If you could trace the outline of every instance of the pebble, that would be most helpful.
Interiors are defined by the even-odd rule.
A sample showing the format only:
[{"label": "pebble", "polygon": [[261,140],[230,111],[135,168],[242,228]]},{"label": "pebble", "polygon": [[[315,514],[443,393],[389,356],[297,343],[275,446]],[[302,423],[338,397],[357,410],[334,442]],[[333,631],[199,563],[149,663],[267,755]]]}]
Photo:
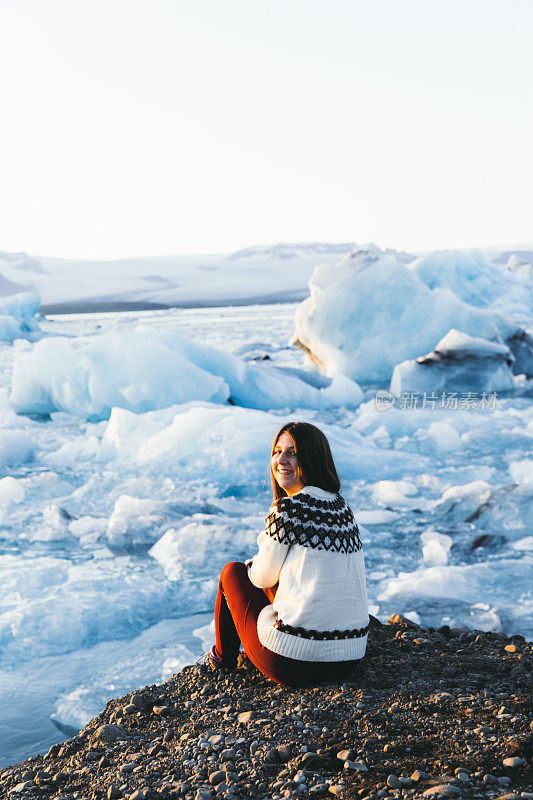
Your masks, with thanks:
[{"label": "pebble", "polygon": [[146,796],[143,790],[139,789],[137,789],[132,793],[128,796],[128,800],[144,800]]},{"label": "pebble", "polygon": [[99,726],[94,735],[94,742],[113,743],[119,740],[123,740],[129,738],[129,735],[123,727],[119,725],[109,724],[106,724]]},{"label": "pebble", "polygon": [[388,775],[386,783],[390,788],[397,789],[401,788],[402,785],[401,782],[397,776],[393,774],[389,774],[391,775]]},{"label": "pebble", "polygon": [[137,764],[133,763],[125,763],[119,767],[119,771],[123,774],[128,774],[132,773]]},{"label": "pebble", "polygon": [[410,776],[410,779],[415,782],[419,782],[421,780],[425,780],[429,778],[429,775],[419,770],[415,770]]},{"label": "pebble", "polygon": [[518,757],[507,757],[503,759],[503,765],[507,767],[514,768],[520,767],[526,763],[526,759]]},{"label": "pebble", "polygon": [[479,734],[486,734],[491,732],[491,728],[486,726],[481,725],[483,726],[479,726],[474,729],[474,733]]},{"label": "pebble", "polygon": [[333,784],[329,786],[329,793],[333,794],[335,796],[339,797],[343,794],[344,790],[344,786],[339,784]]},{"label": "pebble", "polygon": [[362,762],[354,762],[347,758],[344,762],[344,769],[347,770],[359,772],[361,773],[368,772],[367,766]]},{"label": "pebble", "polygon": [[111,784],[108,788],[106,798],[107,796],[107,800],[117,800],[122,797],[122,793],[118,787],[114,784]]},{"label": "pebble", "polygon": [[[286,745],[281,745],[276,748],[279,757],[282,762],[285,763],[289,761],[292,755],[292,750],[290,746]],[[250,753],[252,750],[250,747]]]},{"label": "pebble", "polygon": [[305,752],[299,759],[300,765],[306,767],[310,769],[323,767],[327,764],[328,760],[323,756],[313,752]]},{"label": "pebble", "polygon": [[146,710],[146,704],[139,693],[134,693],[131,698],[130,703],[134,706],[139,710]]},{"label": "pebble", "polygon": [[245,711],[238,714],[237,718],[238,722],[242,724],[246,724],[251,721],[254,715],[254,711],[252,710],[248,710],[250,711]]},{"label": "pebble", "polygon": [[312,797],[317,796],[321,796],[326,793],[327,793],[328,789],[328,784],[316,784],[309,788],[309,795]]},{"label": "pebble", "polygon": [[450,784],[442,784],[433,786],[425,790],[422,795],[424,797],[437,799],[440,798],[446,798],[459,797],[461,793],[458,788]]},{"label": "pebble", "polygon": [[218,770],[213,772],[209,775],[209,782],[215,786],[219,784],[224,781],[225,781],[226,777],[226,773],[222,770]]},{"label": "pebble", "polygon": [[352,758],[355,754],[353,750],[349,749],[345,749],[338,752],[336,757],[342,761],[345,761]]},{"label": "pebble", "polygon": [[212,800],[212,793],[210,789],[208,789],[200,788],[199,790],[198,788],[195,798],[195,800]]}]

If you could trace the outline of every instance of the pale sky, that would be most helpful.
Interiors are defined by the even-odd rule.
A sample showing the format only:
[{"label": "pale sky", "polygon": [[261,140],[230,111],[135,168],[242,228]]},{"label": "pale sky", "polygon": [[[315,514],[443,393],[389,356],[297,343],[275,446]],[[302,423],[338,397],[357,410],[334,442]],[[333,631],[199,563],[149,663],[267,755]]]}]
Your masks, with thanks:
[{"label": "pale sky", "polygon": [[533,29],[532,0],[120,0],[0,0],[0,250],[76,258],[104,258],[231,251],[251,245],[301,241],[364,242],[410,250],[520,243],[533,241],[533,123],[531,38]]}]

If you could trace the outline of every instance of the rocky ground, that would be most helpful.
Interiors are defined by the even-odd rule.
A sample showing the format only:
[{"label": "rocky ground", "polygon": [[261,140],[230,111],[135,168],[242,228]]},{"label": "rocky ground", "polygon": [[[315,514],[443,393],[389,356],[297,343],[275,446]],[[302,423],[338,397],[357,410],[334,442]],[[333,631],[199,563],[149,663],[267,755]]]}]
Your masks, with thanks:
[{"label": "rocky ground", "polygon": [[4,769],[0,776],[0,798],[39,797],[72,800],[108,798],[198,800],[218,797],[230,799],[339,797],[344,798],[461,798],[479,800],[497,798],[533,800],[533,781],[529,767],[531,751],[531,670],[533,649],[522,637],[446,628],[424,630],[394,614],[387,625],[373,624],[366,657],[348,681],[299,691],[276,686],[251,667],[231,672],[202,665],[189,666],[164,685],[153,685],[108,703],[104,711],[74,738],[16,766]]}]

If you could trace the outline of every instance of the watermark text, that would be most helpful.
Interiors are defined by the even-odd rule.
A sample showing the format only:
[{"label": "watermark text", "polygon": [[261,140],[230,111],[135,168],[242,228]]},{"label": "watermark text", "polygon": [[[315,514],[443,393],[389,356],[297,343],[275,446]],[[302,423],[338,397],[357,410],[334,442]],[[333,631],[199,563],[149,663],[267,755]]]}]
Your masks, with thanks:
[{"label": "watermark text", "polygon": [[383,412],[395,408],[400,410],[427,409],[469,410],[495,410],[497,401],[497,393],[479,392],[424,392],[406,391],[397,396],[385,390],[378,390],[375,396],[375,403],[377,410]]}]

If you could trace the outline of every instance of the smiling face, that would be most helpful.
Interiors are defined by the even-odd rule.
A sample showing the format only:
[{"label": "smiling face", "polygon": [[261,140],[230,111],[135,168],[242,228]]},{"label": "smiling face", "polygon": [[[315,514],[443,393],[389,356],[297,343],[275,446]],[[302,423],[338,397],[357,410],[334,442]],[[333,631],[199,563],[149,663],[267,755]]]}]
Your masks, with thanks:
[{"label": "smiling face", "polygon": [[274,447],[271,459],[271,467],[274,478],[280,487],[285,491],[288,496],[291,496],[300,490],[304,487],[301,474],[298,467],[298,460],[295,445],[293,439],[287,432],[282,432]]}]

